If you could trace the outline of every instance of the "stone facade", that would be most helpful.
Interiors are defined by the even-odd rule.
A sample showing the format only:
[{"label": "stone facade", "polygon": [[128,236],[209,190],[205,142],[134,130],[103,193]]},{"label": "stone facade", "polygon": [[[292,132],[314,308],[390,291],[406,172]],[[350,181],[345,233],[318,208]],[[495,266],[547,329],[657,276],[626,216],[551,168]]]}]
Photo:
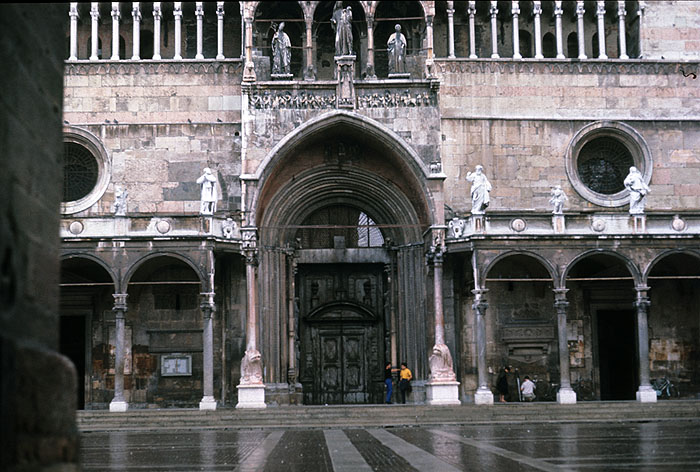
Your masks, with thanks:
[{"label": "stone facade", "polygon": [[[651,377],[670,377],[688,397],[700,392],[697,297],[700,273],[683,262],[700,258],[700,189],[692,178],[700,168],[697,87],[696,2],[491,2],[450,2],[352,2],[355,58],[352,78],[332,72],[331,30],[324,30],[333,2],[245,2],[223,5],[223,50],[213,40],[215,8],[183,5],[179,46],[177,8],[165,3],[160,60],[89,59],[87,40],[93,25],[87,4],[78,6],[75,34],[66,40],[77,45],[77,56],[65,62],[64,134],[92,144],[109,184],[87,195],[85,209],[65,202],[61,222],[63,319],[84,320],[85,408],[104,408],[120,394],[131,407],[237,404],[243,353],[259,351],[263,364],[262,385],[245,386],[247,405],[260,405],[253,390],[264,388],[267,403],[380,402],[382,365],[406,361],[414,373],[414,400],[465,401],[489,402],[495,375],[505,363],[525,375],[559,385],[561,402],[572,399],[572,383],[581,399],[649,399]],[[270,80],[270,22],[283,19],[292,45],[291,80]],[[387,78],[385,45],[395,21],[397,17],[407,38],[407,77]],[[623,180],[630,166],[638,166],[650,188],[644,215],[629,216]],[[473,215],[467,173],[480,164],[493,187],[485,215]],[[429,357],[435,345],[448,346],[459,387],[431,381]],[[206,166],[215,172],[219,199],[214,216],[200,216],[200,188],[196,181]],[[129,53],[135,43],[132,18],[123,11],[119,32]],[[567,198],[562,215],[551,215],[551,189],[560,184]],[[113,215],[116,185],[129,190],[126,216]],[[182,375],[166,376],[171,357],[184,361]],[[103,44],[111,44],[106,8],[99,29]],[[605,31],[605,57],[601,53],[599,31]],[[197,35],[206,46],[198,59]],[[626,48],[617,40],[624,28]],[[199,34],[196,19],[206,18]]]}]

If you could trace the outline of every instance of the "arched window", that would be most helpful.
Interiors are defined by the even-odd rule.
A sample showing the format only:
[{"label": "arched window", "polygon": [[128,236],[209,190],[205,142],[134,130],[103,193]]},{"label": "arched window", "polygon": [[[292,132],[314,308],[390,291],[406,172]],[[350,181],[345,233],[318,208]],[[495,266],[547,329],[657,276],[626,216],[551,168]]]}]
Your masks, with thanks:
[{"label": "arched window", "polygon": [[530,58],[534,57],[532,50],[532,36],[528,31],[524,30],[519,30],[519,49],[520,55],[524,58]]},{"label": "arched window", "polygon": [[579,56],[578,41],[578,37],[577,33],[573,32],[568,35],[567,40],[567,57],[572,58],[576,58]]},{"label": "arched window", "polygon": [[550,33],[546,33],[543,38],[542,45],[542,53],[545,58],[555,58],[557,53],[556,48],[556,40],[554,34]]}]

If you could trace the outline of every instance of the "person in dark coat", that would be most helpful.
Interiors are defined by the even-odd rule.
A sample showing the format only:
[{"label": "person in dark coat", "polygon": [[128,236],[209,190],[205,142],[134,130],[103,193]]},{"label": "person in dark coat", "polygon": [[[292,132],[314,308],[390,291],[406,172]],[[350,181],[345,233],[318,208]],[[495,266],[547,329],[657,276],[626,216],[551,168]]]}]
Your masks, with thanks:
[{"label": "person in dark coat", "polygon": [[510,371],[509,367],[505,366],[499,374],[496,385],[500,397],[499,402],[506,402],[506,397],[508,394],[508,386],[507,375]]}]

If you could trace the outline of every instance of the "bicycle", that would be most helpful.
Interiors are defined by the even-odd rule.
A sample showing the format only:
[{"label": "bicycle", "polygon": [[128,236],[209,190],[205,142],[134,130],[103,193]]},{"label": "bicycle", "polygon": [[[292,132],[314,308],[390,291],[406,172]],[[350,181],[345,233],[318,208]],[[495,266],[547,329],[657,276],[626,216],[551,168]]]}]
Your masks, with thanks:
[{"label": "bicycle", "polygon": [[651,384],[653,389],[656,391],[657,398],[677,398],[681,395],[678,390],[674,384],[666,377],[661,378],[652,380]]},{"label": "bicycle", "polygon": [[572,383],[572,388],[575,392],[578,401],[586,401],[593,400],[595,396],[592,385],[592,381],[589,379],[583,379],[579,378],[577,381]]},{"label": "bicycle", "polygon": [[556,401],[556,397],[558,389],[558,384],[549,382],[543,379],[534,379],[535,385],[536,385],[535,389],[536,401]]}]

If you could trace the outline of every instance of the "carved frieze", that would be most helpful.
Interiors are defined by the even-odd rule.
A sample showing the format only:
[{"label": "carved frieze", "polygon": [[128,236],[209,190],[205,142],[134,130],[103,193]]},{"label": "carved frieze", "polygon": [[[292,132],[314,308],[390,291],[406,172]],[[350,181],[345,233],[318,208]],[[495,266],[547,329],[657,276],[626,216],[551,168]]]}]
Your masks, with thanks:
[{"label": "carved frieze", "polygon": [[401,107],[433,107],[437,106],[437,95],[432,91],[428,91],[412,92],[407,89],[401,92],[388,90],[381,92],[358,94],[357,99],[359,108],[378,108]]},{"label": "carved frieze", "polygon": [[213,61],[191,62],[179,62],[175,61],[159,62],[124,61],[116,62],[107,62],[71,63],[65,65],[65,75],[127,75],[150,74],[227,74],[242,74],[242,65],[240,59],[231,59],[230,62]]},{"label": "carved frieze", "polygon": [[448,60],[439,60],[435,63],[439,73],[530,73],[565,74],[590,74],[659,75],[685,74],[689,71],[698,71],[698,63],[690,64],[667,62],[654,62],[650,61],[640,62],[635,61],[623,62],[604,62],[598,61],[592,62],[526,61],[528,62],[503,60],[499,61],[477,61],[462,59],[452,59]]},{"label": "carved frieze", "polygon": [[327,92],[317,93],[309,91],[304,91],[297,93],[293,93],[289,91],[267,91],[260,93],[256,91],[251,93],[249,100],[249,108],[254,109],[327,109],[336,107],[336,94]]}]

